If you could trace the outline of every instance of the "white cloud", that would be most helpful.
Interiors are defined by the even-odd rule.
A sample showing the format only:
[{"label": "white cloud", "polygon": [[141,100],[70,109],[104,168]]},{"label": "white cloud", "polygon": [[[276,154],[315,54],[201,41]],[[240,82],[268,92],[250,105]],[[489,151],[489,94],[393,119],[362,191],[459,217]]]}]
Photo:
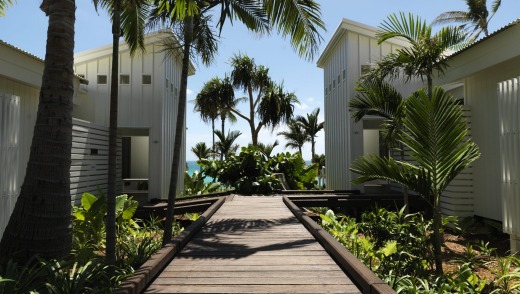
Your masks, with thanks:
[{"label": "white cloud", "polygon": [[296,109],[299,110],[303,111],[308,109],[310,108],[308,104],[304,103],[298,103],[296,104],[295,105]]},{"label": "white cloud", "polygon": [[187,89],[187,97],[192,97],[194,95],[194,91],[190,89]]}]

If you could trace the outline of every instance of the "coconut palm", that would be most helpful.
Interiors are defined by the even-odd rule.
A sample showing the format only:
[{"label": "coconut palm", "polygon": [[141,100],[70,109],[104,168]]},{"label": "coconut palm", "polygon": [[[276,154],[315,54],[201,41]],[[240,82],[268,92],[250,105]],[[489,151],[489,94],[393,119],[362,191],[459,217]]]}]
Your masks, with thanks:
[{"label": "coconut palm", "polygon": [[477,145],[466,137],[468,129],[462,117],[462,109],[449,94],[445,93],[441,88],[435,88],[431,97],[422,89],[407,99],[403,121],[404,131],[399,133],[398,137],[404,146],[408,147],[406,152],[417,164],[401,161],[397,161],[390,157],[381,158],[377,155],[370,155],[359,158],[354,163],[351,170],[361,176],[352,182],[358,184],[375,179],[387,179],[401,184],[409,189],[414,190],[430,204],[433,210],[435,263],[437,273],[442,274],[441,242],[440,229],[442,219],[440,202],[441,194],[454,177],[479,157],[479,150]]},{"label": "coconut palm", "polygon": [[275,140],[275,142],[271,144],[266,144],[259,142],[257,146],[262,153],[269,159],[274,148],[279,145],[279,144],[278,140]]},{"label": "coconut palm", "polygon": [[224,133],[226,119],[229,119],[231,123],[236,122],[236,117],[229,111],[230,107],[234,107],[236,102],[234,98],[234,90],[229,78],[227,77],[223,79],[214,76],[211,80],[204,84],[202,89],[196,97],[194,110],[200,112],[201,118],[207,121],[211,120],[212,124],[213,138],[213,146],[215,146],[215,131],[214,122],[220,115],[221,121],[221,132]]},{"label": "coconut palm", "polygon": [[[73,0],[56,0],[54,1],[44,1],[40,7],[49,18],[47,33],[46,52],[38,108],[26,174],[19,195],[0,244],[0,258],[14,258],[24,265],[34,254],[46,259],[63,259],[69,254],[72,245],[70,179],[70,174],[72,135],[72,99],[74,91],[73,82],[73,64],[75,5]],[[3,0],[2,5],[13,3]]]},{"label": "coconut palm", "polygon": [[212,153],[212,151],[211,149],[207,147],[205,142],[200,142],[191,148],[191,150],[197,157],[199,161],[203,159],[206,159],[210,157]]},{"label": "coconut palm", "polygon": [[222,132],[220,130],[216,130],[215,133],[217,136],[219,140],[216,144],[216,147],[218,151],[219,151],[221,156],[221,160],[228,157],[228,156],[233,154],[238,150],[239,146],[240,145],[234,144],[234,143],[238,137],[242,134],[240,131],[228,131],[228,134],[226,135]]},{"label": "coconut palm", "polygon": [[293,120],[288,122],[288,130],[279,132],[278,135],[282,135],[286,139],[287,143],[286,142],[285,147],[289,148],[298,149],[299,153],[302,154],[302,148],[304,144],[310,140],[309,136],[305,131],[301,124]]},{"label": "coconut palm", "polygon": [[444,27],[435,33],[433,33],[431,25],[427,25],[424,20],[411,14],[407,15],[401,12],[399,15],[391,14],[379,27],[380,31],[377,32],[378,44],[390,39],[398,37],[404,38],[410,43],[409,47],[400,49],[383,57],[377,64],[363,79],[375,78],[380,79],[387,77],[393,78],[403,76],[407,82],[413,78],[426,79],[427,83],[428,94],[431,98],[433,86],[433,78],[435,73],[443,74],[447,64],[446,51],[456,48],[465,42],[465,34],[463,30],[457,27]]},{"label": "coconut palm", "polygon": [[[173,21],[183,21],[185,29],[181,35],[184,43],[183,47],[181,80],[174,150],[168,200],[167,214],[163,241],[163,245],[171,241],[171,225],[173,221],[173,211],[175,204],[175,197],[180,161],[180,156],[182,135],[180,133],[184,128],[184,115],[186,104],[186,95],[190,48],[194,34],[194,19],[204,19],[196,15],[209,14],[210,9],[222,4],[218,25],[221,31],[226,20],[238,19],[251,30],[260,33],[265,33],[273,26],[284,36],[289,36],[293,47],[297,50],[300,56],[305,56],[310,61],[318,51],[319,43],[323,40],[318,31],[325,28],[321,18],[319,4],[311,0],[301,1],[290,1],[274,0],[252,1],[247,0],[235,1],[226,0],[222,1],[172,0],[155,0],[156,9],[154,14],[160,14],[164,15],[163,19],[169,19]],[[202,58],[212,56],[202,54]]]},{"label": "coconut palm", "polygon": [[302,126],[305,132],[309,138],[311,143],[311,158],[314,158],[315,154],[315,142],[317,134],[320,131],[324,128],[324,122],[319,123],[318,120],[320,109],[316,108],[312,113],[306,115],[306,117],[302,116],[297,116],[294,120]]},{"label": "coconut palm", "polygon": [[491,7],[491,11],[488,10],[486,0],[465,0],[468,11],[449,11],[441,14],[434,19],[432,23],[433,24],[459,23],[461,28],[469,32],[472,36],[470,37],[471,41],[476,40],[483,32],[485,36],[489,36],[488,26],[490,21],[497,11],[501,4],[501,0],[494,0]]},{"label": "coconut palm", "polygon": [[109,131],[108,172],[107,199],[106,236],[106,259],[108,264],[114,264],[116,260],[116,255],[115,251],[116,243],[116,203],[117,155],[118,100],[119,76],[119,41],[121,36],[123,36],[130,49],[132,55],[139,49],[144,50],[144,34],[145,20],[149,13],[149,0],[92,0],[97,11],[99,7],[108,11],[112,21],[112,31],[113,37],[111,77],[110,100]]}]

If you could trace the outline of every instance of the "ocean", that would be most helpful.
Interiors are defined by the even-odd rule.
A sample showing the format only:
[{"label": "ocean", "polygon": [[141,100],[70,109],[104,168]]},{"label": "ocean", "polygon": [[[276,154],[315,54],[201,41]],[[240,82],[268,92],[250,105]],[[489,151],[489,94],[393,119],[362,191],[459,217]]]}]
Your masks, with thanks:
[{"label": "ocean", "polygon": [[200,173],[200,166],[195,162],[197,161],[187,161],[186,164],[187,164],[187,168],[189,175],[191,175],[195,172],[193,171],[199,171]]}]

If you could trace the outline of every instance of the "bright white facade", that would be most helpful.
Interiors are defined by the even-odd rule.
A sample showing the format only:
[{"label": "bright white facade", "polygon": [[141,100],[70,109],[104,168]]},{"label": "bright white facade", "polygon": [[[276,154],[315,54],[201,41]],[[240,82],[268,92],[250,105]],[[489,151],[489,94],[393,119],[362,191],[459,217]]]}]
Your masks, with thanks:
[{"label": "bright white facade", "polygon": [[[362,122],[354,123],[348,110],[348,102],[357,95],[355,89],[360,76],[381,58],[386,55],[408,45],[404,40],[396,39],[377,44],[376,28],[347,19],[343,19],[317,62],[317,66],[324,69],[324,104],[325,122],[324,126],[325,136],[325,151],[326,181],[327,189],[343,190],[348,189],[364,189],[351,184],[354,175],[348,170],[353,161],[364,154],[375,151],[374,146],[378,146],[378,130],[382,119],[376,118],[367,118]],[[406,84],[402,90],[406,93]]]},{"label": "bright white facade", "polygon": [[[162,40],[166,38],[175,38],[171,31],[160,31],[146,36],[145,41],[145,53],[137,52],[132,58],[128,46],[124,43],[120,43],[119,66],[119,96],[118,123],[119,133],[123,138],[122,178],[148,179],[148,198],[167,198],[173,152],[182,63],[180,58],[172,58],[162,51]],[[74,112],[75,117],[89,121],[97,125],[109,127],[109,115],[112,45],[102,47],[75,54],[75,73],[87,79],[90,83],[85,88],[89,99]],[[183,146],[178,174],[183,175],[185,170],[185,130],[183,136]],[[178,179],[178,191],[183,191],[183,176]],[[192,65],[190,74],[195,73]]]},{"label": "bright white facade", "polygon": [[[447,214],[462,216],[477,216],[502,222],[504,232],[511,234],[513,251],[520,250],[520,74],[520,20],[518,20],[452,55],[444,75],[434,80],[434,86],[441,86],[464,104],[465,117],[469,124],[471,137],[480,148],[481,156],[472,166],[454,180],[446,190],[441,200],[442,211]],[[318,66],[324,68],[325,92],[325,138],[327,181],[328,188],[335,189],[355,188],[348,185],[352,176],[347,172],[352,160],[367,151],[367,145],[373,145],[373,135],[365,136],[370,119],[362,123],[366,126],[353,124],[348,111],[348,100],[355,95],[354,88],[363,66],[374,62],[383,55],[407,44],[382,44],[378,48],[374,38],[375,29],[344,19],[318,61]],[[407,90],[401,90],[405,97]]]},{"label": "bright white facade", "polygon": [[[145,43],[147,52],[130,57],[127,46],[121,43],[120,66],[119,105],[119,134],[122,138],[119,143],[125,142],[128,148],[118,147],[118,191],[122,190],[123,167],[128,167],[128,176],[148,180],[148,190],[143,200],[167,197],[173,151],[181,70],[181,60],[166,58],[164,53],[159,51],[161,39],[174,36],[170,32],[164,31],[147,35]],[[35,122],[44,65],[43,60],[4,42],[0,41],[0,164],[3,168],[0,172],[0,236],[2,235],[18,196],[25,174]],[[73,139],[71,154],[71,189],[72,201],[77,203],[84,192],[97,193],[98,188],[105,190],[107,177],[110,73],[111,57],[111,45],[78,54],[75,59],[75,71],[77,75],[74,81]],[[185,148],[182,149],[180,175],[184,175]],[[178,191],[183,191],[183,177],[178,182]],[[99,75],[106,75],[106,84],[100,83],[104,79],[98,80]],[[185,143],[185,132],[182,139]],[[193,66],[190,73],[194,73]]]}]

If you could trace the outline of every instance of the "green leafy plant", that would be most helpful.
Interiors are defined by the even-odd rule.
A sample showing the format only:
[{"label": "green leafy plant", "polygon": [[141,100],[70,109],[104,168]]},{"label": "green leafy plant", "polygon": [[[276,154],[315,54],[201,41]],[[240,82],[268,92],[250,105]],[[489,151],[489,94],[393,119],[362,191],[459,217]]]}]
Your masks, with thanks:
[{"label": "green leafy plant", "polygon": [[206,184],[205,180],[206,176],[202,173],[196,171],[190,176],[187,170],[184,177],[184,195],[197,195],[211,193],[218,191],[223,188],[219,182],[213,183],[211,182]]},{"label": "green leafy plant", "polygon": [[300,153],[296,153],[292,154],[288,152],[284,153],[280,153],[270,158],[268,164],[271,171],[275,173],[283,173],[290,188],[296,190],[306,190],[317,189],[318,164],[314,164],[307,165],[303,159]]}]

